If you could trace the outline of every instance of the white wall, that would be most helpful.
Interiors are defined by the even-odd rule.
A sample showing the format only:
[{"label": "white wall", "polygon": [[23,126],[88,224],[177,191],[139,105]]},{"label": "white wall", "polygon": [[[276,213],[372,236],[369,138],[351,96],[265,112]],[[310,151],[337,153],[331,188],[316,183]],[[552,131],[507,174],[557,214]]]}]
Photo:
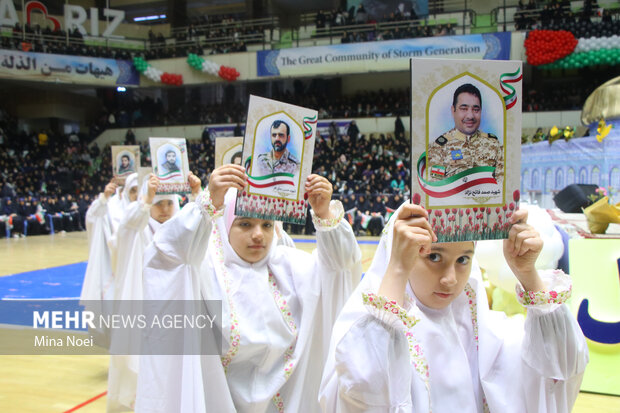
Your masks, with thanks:
[{"label": "white wall", "polygon": [[561,127],[568,126],[576,127],[581,125],[581,111],[551,111],[547,112],[533,112],[523,113],[522,124],[522,128],[552,127],[555,126]]}]

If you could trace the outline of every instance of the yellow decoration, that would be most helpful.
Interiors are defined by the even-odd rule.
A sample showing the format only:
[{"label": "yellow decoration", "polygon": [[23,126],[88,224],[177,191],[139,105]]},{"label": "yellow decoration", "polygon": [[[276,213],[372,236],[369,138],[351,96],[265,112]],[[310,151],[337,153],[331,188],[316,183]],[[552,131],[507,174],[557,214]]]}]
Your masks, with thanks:
[{"label": "yellow decoration", "polygon": [[557,127],[558,126],[553,126],[550,131],[550,136],[555,137],[555,135],[557,135],[559,131]]},{"label": "yellow decoration", "polygon": [[612,124],[606,125],[605,119],[601,118],[599,121],[597,129],[597,133],[598,133],[596,137],[599,142],[603,142],[601,141],[608,135],[610,131],[613,126]]},{"label": "yellow decoration", "polygon": [[608,197],[605,196],[583,210],[586,216],[589,228],[592,233],[599,234],[603,234],[607,229],[609,223],[620,223],[620,203],[613,205],[609,204]]},{"label": "yellow decoration", "polygon": [[565,141],[567,141],[571,139],[574,136],[575,130],[574,128],[570,126],[566,126],[563,133]]},{"label": "yellow decoration", "polygon": [[550,145],[555,141],[561,137],[562,135],[557,127],[558,126],[553,126],[549,132],[549,136],[548,141]]}]

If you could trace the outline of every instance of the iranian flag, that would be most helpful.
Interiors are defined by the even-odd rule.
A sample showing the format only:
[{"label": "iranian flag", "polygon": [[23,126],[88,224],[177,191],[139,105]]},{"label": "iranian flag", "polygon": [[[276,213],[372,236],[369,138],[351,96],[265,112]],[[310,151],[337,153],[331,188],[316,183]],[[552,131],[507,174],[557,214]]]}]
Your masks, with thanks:
[{"label": "iranian flag", "polygon": [[438,181],[430,182],[424,178],[426,170],[426,151],[420,157],[417,164],[417,179],[422,190],[428,195],[435,198],[445,198],[459,193],[469,188],[484,184],[498,184],[493,175],[495,168],[490,166],[475,167]]}]

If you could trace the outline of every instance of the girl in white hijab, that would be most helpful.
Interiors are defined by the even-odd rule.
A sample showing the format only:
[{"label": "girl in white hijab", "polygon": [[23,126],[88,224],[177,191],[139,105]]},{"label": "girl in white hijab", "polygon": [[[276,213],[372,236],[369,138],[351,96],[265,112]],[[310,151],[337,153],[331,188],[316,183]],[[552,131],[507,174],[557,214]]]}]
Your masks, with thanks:
[{"label": "girl in white hijab", "polygon": [[542,240],[534,229],[526,224],[527,210],[518,210],[510,219],[512,226],[508,240],[504,240],[504,256],[518,280],[517,295],[528,311],[525,323],[490,310],[477,265],[473,266],[474,242],[433,243],[437,239],[429,224],[427,210],[417,205],[405,204],[396,211],[385,230],[370,269],[343,309],[336,323],[321,386],[320,401],[323,411],[332,413],[373,412],[432,412],[436,413],[469,412],[528,413],[551,412],[570,412],[578,393],[588,358],[586,341],[575,319],[563,302],[569,297],[571,289],[570,277],[558,270],[536,272],[534,264],[542,248]]},{"label": "girl in white hijab", "polygon": [[[164,195],[155,195],[160,180],[153,174],[149,174],[144,181],[141,190],[141,199],[129,205],[117,233],[117,255],[115,275],[115,300],[132,300],[131,303],[123,304],[123,313],[133,313],[140,314],[138,301],[143,300],[142,279],[144,251],[152,241],[154,235],[161,225],[179,212],[179,198],[176,194]],[[107,412],[129,411],[134,409],[139,361],[139,355],[111,355],[108,379]],[[195,196],[200,192],[200,180],[190,173],[188,180]],[[111,343],[114,348],[114,335]]]},{"label": "girl in white hijab", "polygon": [[361,254],[350,225],[343,219],[344,211],[339,201],[331,201],[332,185],[320,175],[310,175],[305,185],[317,233],[317,249],[311,254],[282,245],[276,245],[273,221],[234,216],[236,191],[245,187],[247,178],[243,166],[225,165],[213,171],[207,190],[183,209],[179,215],[162,226],[147,253],[144,293],[146,299],[170,300],[197,299],[222,301],[223,319],[214,321],[223,338],[223,356],[142,356],[136,412],[236,412],[252,413],[275,412],[316,412],[319,408],[317,398],[320,377],[334,319],[361,276]]},{"label": "girl in white hijab", "polygon": [[89,256],[80,298],[81,301],[94,301],[104,299],[112,299],[114,295],[115,241],[116,231],[124,213],[131,203],[137,199],[138,174],[134,173],[127,177],[124,188],[113,182],[108,183],[103,191],[99,196],[89,207],[86,214],[86,225],[89,247]]}]

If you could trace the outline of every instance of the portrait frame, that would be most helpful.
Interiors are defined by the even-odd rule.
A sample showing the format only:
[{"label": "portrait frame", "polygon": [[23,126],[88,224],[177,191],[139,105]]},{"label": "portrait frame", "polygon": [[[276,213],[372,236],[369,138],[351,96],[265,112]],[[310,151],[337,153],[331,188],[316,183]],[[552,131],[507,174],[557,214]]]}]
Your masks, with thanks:
[{"label": "portrait frame", "polygon": [[[121,186],[123,186],[127,177],[133,173],[137,172],[140,165],[140,147],[137,145],[113,145],[111,149],[113,177],[115,183]],[[125,170],[122,170],[122,158],[125,156],[129,157],[129,169]]]},{"label": "portrait frame", "polygon": [[[160,182],[156,194],[187,194],[191,192],[188,181],[189,169],[189,165],[187,149],[187,144],[185,138],[166,138],[150,137],[149,142],[150,148],[152,169],[154,174],[159,178]],[[167,153],[174,153],[174,162],[169,161],[173,158],[168,158]]]},{"label": "portrait frame", "polygon": [[217,137],[215,141],[215,168],[228,164],[233,163],[234,158],[238,155],[241,160],[239,164],[240,166],[243,162],[243,137]]},{"label": "portrait frame", "polygon": [[[522,63],[518,61],[489,61],[415,58],[411,60],[412,106],[411,122],[412,140],[412,200],[429,210],[429,220],[440,242],[507,238],[509,229],[508,218],[517,209],[520,198],[521,84]],[[468,111],[466,121],[458,124],[462,119],[452,106],[457,88],[468,83],[464,92],[476,97],[475,90],[480,93],[480,109],[478,119]]]},{"label": "portrait frame", "polygon": [[[305,223],[307,207],[303,183],[311,172],[318,113],[314,110],[284,103],[256,96],[250,96],[247,120],[243,145],[243,165],[249,178],[246,187],[237,196],[236,215],[277,220],[299,224]],[[272,143],[271,128],[275,120],[286,122],[288,126],[287,131],[290,138],[284,148],[280,150]],[[276,127],[281,128],[282,123]]]}]

